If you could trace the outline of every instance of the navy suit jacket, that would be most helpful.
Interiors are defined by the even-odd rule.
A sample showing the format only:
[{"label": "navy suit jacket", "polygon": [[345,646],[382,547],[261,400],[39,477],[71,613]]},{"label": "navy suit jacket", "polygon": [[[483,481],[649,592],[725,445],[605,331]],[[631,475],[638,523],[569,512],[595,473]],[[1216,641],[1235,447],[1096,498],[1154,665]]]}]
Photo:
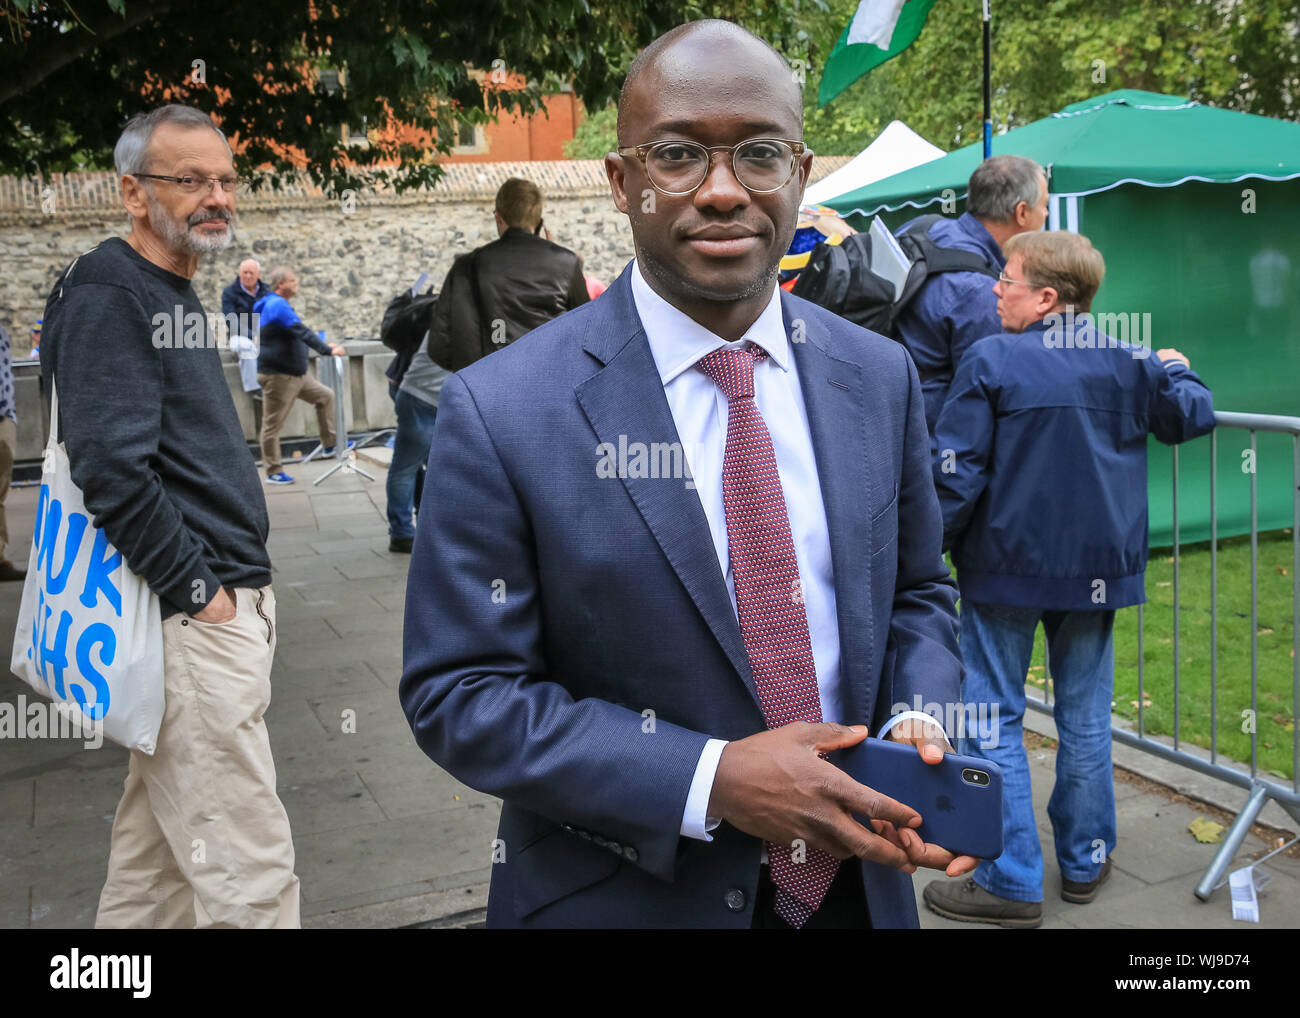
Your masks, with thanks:
[{"label": "navy suit jacket", "polygon": [[[463,783],[504,799],[490,893],[487,924],[494,927],[748,927],[759,877],[761,841],[723,822],[708,842],[679,836],[688,789],[707,738],[740,739],[765,729],[745,649],[701,501],[682,478],[601,476],[601,443],[675,443],[680,439],[632,297],[629,266],[607,292],[449,378],[442,392],[409,574],[400,700],[420,747]],[[839,628],[845,721],[880,728],[896,703],[958,701],[961,667],[956,644],[955,587],[941,556],[942,521],[932,479],[923,400],[915,368],[903,347],[783,292],[782,309],[806,404],[830,536]],[[871,920],[880,928],[918,925],[911,879],[901,871],[862,862]]]}]

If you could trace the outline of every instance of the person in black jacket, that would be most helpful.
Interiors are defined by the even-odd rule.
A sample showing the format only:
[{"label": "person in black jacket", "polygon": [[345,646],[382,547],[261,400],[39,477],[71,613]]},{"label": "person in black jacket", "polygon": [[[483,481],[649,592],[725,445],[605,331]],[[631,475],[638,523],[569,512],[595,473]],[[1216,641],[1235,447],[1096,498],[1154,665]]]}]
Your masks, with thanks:
[{"label": "person in black jacket", "polygon": [[542,221],[543,195],[535,183],[514,177],[502,184],[495,198],[495,217],[499,239],[457,258],[448,272],[431,318],[427,350],[432,361],[450,371],[457,371],[516,340],[526,332],[589,300],[580,256],[551,241]]},{"label": "person in black jacket", "polygon": [[258,356],[258,382],[263,392],[263,417],[260,438],[264,469],[270,484],[290,484],[295,480],[282,470],[279,434],[296,398],[315,406],[323,452],[332,455],[335,440],[333,390],[307,374],[308,346],[323,355],[344,355],[344,347],[325,342],[303,323],[288,301],[298,293],[298,279],[291,269],[281,267],[272,271],[270,279],[272,292],[254,303],[254,312],[260,316],[260,346]]}]

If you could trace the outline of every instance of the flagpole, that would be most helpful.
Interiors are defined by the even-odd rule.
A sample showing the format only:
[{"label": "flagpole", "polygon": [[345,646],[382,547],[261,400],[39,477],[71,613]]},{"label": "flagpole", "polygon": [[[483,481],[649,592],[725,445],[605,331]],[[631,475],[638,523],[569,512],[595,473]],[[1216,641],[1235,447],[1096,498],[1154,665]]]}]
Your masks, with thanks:
[{"label": "flagpole", "polygon": [[992,137],[991,122],[991,23],[990,0],[983,0],[983,152],[985,160],[991,156],[991,141]]}]

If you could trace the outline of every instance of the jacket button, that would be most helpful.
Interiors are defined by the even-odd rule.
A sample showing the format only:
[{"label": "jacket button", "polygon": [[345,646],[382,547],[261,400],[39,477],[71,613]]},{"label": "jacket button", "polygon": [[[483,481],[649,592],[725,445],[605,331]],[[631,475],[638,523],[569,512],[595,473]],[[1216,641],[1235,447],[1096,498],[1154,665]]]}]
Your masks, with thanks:
[{"label": "jacket button", "polygon": [[622,846],[618,843],[614,841],[609,841],[605,847],[606,847],[616,854],[621,854],[622,850]]},{"label": "jacket button", "polygon": [[745,896],[742,890],[735,888],[731,888],[726,891],[724,895],[724,902],[729,910],[736,912],[744,911],[745,905]]},{"label": "jacket button", "polygon": [[596,845],[602,847],[606,847],[609,843],[605,837],[598,834],[593,836],[593,840]]},{"label": "jacket button", "polygon": [[623,854],[624,858],[631,862],[635,862],[639,859],[639,854],[635,848],[631,846],[625,846],[623,849]]}]

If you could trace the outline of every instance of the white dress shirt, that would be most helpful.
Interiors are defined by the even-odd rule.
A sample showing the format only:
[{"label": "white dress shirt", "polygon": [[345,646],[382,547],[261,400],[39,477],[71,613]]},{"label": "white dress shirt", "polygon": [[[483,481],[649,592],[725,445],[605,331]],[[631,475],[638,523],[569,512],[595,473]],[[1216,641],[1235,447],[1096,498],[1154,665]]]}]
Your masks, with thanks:
[{"label": "white dress shirt", "polygon": [[[634,301],[658,370],[695,487],[706,516],[721,569],[735,610],[734,578],[730,566],[722,490],[722,472],[728,416],[728,401],[721,389],[695,366],[699,359],[719,348],[739,348],[749,341],[770,355],[754,365],[754,399],[770,433],[785,501],[800,578],[824,721],[841,721],[843,708],[840,686],[840,646],[829,535],[803,395],[783,321],[778,289],[774,286],[769,303],[741,340],[730,344],[678,310],[652,290],[636,265],[631,278]],[[724,740],[710,739],[701,755],[687,799],[680,834],[711,841],[705,816]]]}]

